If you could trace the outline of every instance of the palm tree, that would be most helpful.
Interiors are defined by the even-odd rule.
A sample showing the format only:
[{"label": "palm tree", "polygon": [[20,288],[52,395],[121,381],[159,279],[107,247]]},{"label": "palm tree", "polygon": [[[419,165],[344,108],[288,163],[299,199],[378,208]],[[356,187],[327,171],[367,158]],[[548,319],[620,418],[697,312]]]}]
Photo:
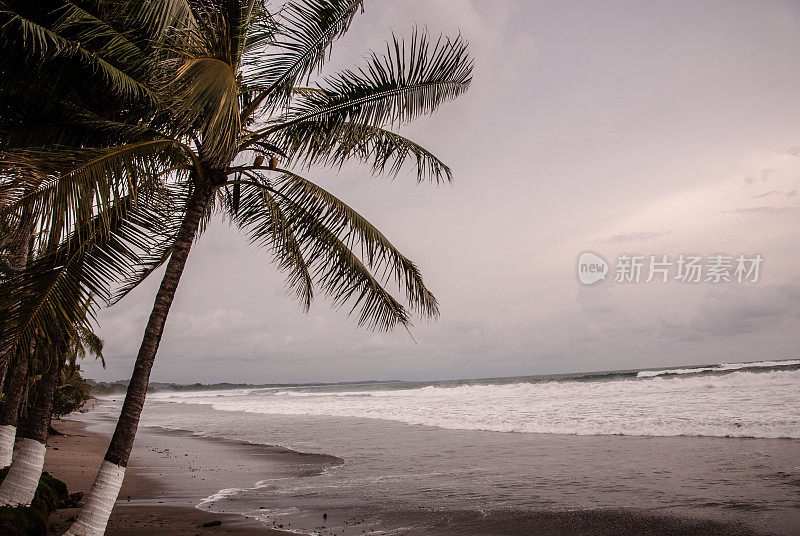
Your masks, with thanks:
[{"label": "palm tree", "polygon": [[[416,30],[408,42],[393,37],[383,54],[372,53],[362,68],[338,72],[309,85],[308,80],[323,66],[333,42],[347,31],[363,0],[298,0],[286,3],[275,17],[258,0],[159,0],[132,12],[142,25],[160,32],[157,60],[141,91],[148,138],[101,149],[30,151],[6,154],[5,164],[35,189],[6,202],[11,211],[34,205],[70,221],[70,205],[52,191],[97,188],[97,202],[114,217],[139,217],[139,196],[156,190],[170,197],[169,210],[159,222],[161,241],[116,295],[120,297],[162,263],[167,265],[145,332],[117,426],[84,510],[68,534],[102,534],[123,478],[144,401],[150,373],[170,307],[191,248],[215,212],[222,214],[244,231],[252,243],[270,248],[280,267],[288,272],[287,282],[306,309],[319,289],[337,305],[349,304],[360,325],[383,330],[410,325],[412,311],[429,318],[438,315],[437,301],[424,284],[418,268],[358,212],[301,174],[312,166],[339,167],[352,160],[368,163],[374,172],[396,174],[407,161],[415,161],[418,180],[447,181],[451,170],[430,152],[388,128],[427,114],[468,89],[473,66],[462,38],[431,40],[426,32]],[[69,23],[82,24],[86,40],[109,38],[114,22],[91,20],[74,11],[64,19]],[[116,275],[83,269],[83,284],[101,286]],[[385,288],[394,279],[406,305]],[[102,253],[112,240],[92,247]],[[135,208],[121,204],[136,195]],[[37,181],[25,174],[35,166]],[[131,233],[131,226],[122,226],[119,233]],[[42,182],[43,169],[53,179]]]},{"label": "palm tree", "polygon": [[[46,344],[37,346],[33,355],[29,356],[35,361],[31,368],[39,374],[32,374],[28,381],[26,408],[26,413],[22,419],[17,435],[16,447],[17,451],[7,475],[0,485],[0,505],[29,506],[33,500],[43,468],[46,442],[53,412],[53,405],[57,392],[62,391],[65,396],[82,402],[88,396],[75,390],[78,385],[74,380],[79,368],[77,361],[90,353],[104,362],[102,353],[103,341],[92,331],[82,326],[76,326],[67,342],[63,337],[58,339],[58,346],[54,348]],[[90,302],[86,301],[85,307],[89,308]]]},{"label": "palm tree", "polygon": [[[66,349],[62,343],[47,344],[40,338],[35,346],[31,347],[30,352],[21,352],[17,354],[13,368],[15,372],[9,392],[18,395],[23,392],[27,393],[31,378],[27,378],[24,386],[16,383],[20,381],[19,368],[27,375],[33,356],[38,353],[41,372],[38,389],[32,406],[23,420],[23,426],[18,430],[14,430],[17,452],[14,456],[8,474],[0,486],[0,505],[19,505],[30,506],[34,496],[43,467],[46,448],[47,426],[51,406]],[[21,400],[7,399],[2,413],[4,417],[13,410],[14,426],[19,416],[21,409],[25,409],[26,396],[21,396]],[[47,249],[55,253],[60,237],[60,229],[55,228],[49,233]],[[26,226],[32,227],[29,221]]]},{"label": "palm tree", "polygon": [[[3,378],[4,382],[9,381],[8,390],[4,389],[5,395],[0,410],[0,467],[6,467],[11,465],[13,450],[16,434],[16,427],[19,414],[19,410],[23,397],[23,387],[27,373],[27,356],[26,352],[20,352],[15,359],[11,358],[11,352],[4,352],[4,363]],[[9,273],[10,278],[24,270],[28,259],[28,243],[31,237],[32,229],[32,223],[22,221],[17,227],[14,239],[8,240],[12,254],[12,261]],[[7,380],[5,376],[10,376]]]},{"label": "palm tree", "polygon": [[[103,342],[95,333],[83,326],[77,326],[71,331],[69,341],[63,336],[56,338],[55,344],[38,344],[30,357],[35,363],[30,368],[39,372],[35,377],[28,380],[27,412],[22,419],[16,437],[16,452],[7,475],[0,485],[0,505],[21,506],[31,506],[44,465],[47,438],[53,411],[53,404],[62,382],[65,369],[74,373],[78,368],[77,359],[84,357],[87,351],[102,360],[102,352]],[[87,300],[84,306],[87,310],[91,303]]]},{"label": "palm tree", "polygon": [[73,338],[70,342],[67,353],[65,366],[61,370],[57,385],[56,393],[51,403],[50,422],[53,418],[59,419],[75,411],[81,411],[84,406],[91,398],[91,385],[81,376],[81,368],[78,361],[92,355],[101,362],[102,368],[106,367],[103,353],[104,341],[93,331],[84,327],[79,327],[76,331]]},{"label": "palm tree", "polygon": [[[135,184],[115,183],[99,179],[97,183],[58,179],[65,167],[86,165],[97,160],[98,151],[121,144],[146,141],[155,133],[140,125],[151,111],[144,80],[154,59],[148,46],[152,35],[142,34],[135,45],[127,37],[133,23],[113,29],[98,18],[103,9],[112,9],[111,3],[91,0],[0,0],[0,116],[0,215],[4,225],[18,229],[17,236],[29,225],[34,235],[55,231],[70,240],[72,254],[92,255],[88,245],[117,231],[110,223],[123,221],[137,191],[133,172],[126,176]],[[65,297],[65,287],[41,286],[43,276],[61,281],[81,271],[66,269],[62,261],[66,250],[61,248],[58,256],[39,263],[37,270],[4,279],[4,293],[0,293],[0,311],[4,321],[0,327],[0,363],[7,363],[8,357],[32,345],[36,332],[53,335],[82,321],[66,312],[82,314],[87,284],[80,288],[81,296]],[[42,301],[34,301],[26,308],[25,297],[38,291]],[[10,246],[24,241],[18,239],[8,246],[10,257],[24,252]],[[97,292],[92,305],[105,301],[105,293]],[[78,222],[80,217],[94,218],[90,224]],[[83,30],[86,25],[93,25],[94,36]],[[102,173],[102,162],[89,170]],[[78,285],[78,279],[71,278],[70,285]],[[120,254],[133,256],[132,250]],[[71,300],[76,307],[66,307]]]},{"label": "palm tree", "polygon": [[[94,2],[44,0],[34,3],[17,0],[0,1],[0,72],[4,81],[0,88],[0,147],[12,160],[0,163],[1,200],[17,189],[27,196],[52,177],[52,173],[35,166],[35,150],[24,162],[24,172],[21,176],[18,157],[26,150],[106,146],[147,137],[136,124],[140,119],[131,103],[142,94],[135,76],[145,72],[144,65],[151,61],[147,54],[132,54],[121,35],[115,37],[108,35],[81,44],[82,33],[80,15],[86,20],[100,22],[89,10]],[[74,333],[86,330],[96,304],[90,299],[85,305],[79,297],[88,289],[80,284],[81,270],[94,267],[88,245],[99,237],[96,232],[69,233],[82,227],[95,231],[99,227],[84,225],[93,218],[117,229],[125,217],[120,211],[131,204],[132,191],[110,212],[107,205],[94,200],[94,185],[71,194],[73,212],[43,211],[44,204],[23,206],[18,212],[4,208],[3,227],[16,232],[2,237],[11,265],[4,274],[0,304],[4,322],[0,329],[2,378],[6,388],[0,415],[0,465],[9,466],[16,437],[22,462],[10,472],[26,482],[24,487],[14,485],[15,478],[6,478],[0,492],[0,503],[30,502],[16,498],[32,496],[41,468],[51,405],[65,349]],[[46,360],[37,398],[18,436],[16,428],[26,391],[30,358],[34,350]],[[25,270],[31,241],[37,236],[46,236],[49,245],[31,269]],[[143,240],[135,240],[128,249],[116,247],[116,253],[134,262],[130,247],[147,248]],[[70,185],[52,190],[53,199],[67,199]],[[66,13],[72,16],[72,23],[62,22]],[[70,239],[64,244],[58,244],[62,234]],[[107,231],[102,238],[108,243],[110,237]]]}]

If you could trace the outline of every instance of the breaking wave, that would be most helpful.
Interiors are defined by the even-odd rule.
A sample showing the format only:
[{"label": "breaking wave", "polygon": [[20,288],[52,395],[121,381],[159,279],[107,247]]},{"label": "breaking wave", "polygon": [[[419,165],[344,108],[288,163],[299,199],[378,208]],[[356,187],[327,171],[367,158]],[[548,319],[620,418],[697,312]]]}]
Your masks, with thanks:
[{"label": "breaking wave", "polygon": [[762,438],[800,438],[800,361],[764,361],[682,368],[596,374],[592,375],[566,375],[562,377],[534,377],[452,382],[409,383],[232,390],[220,392],[153,393],[152,400],[159,402],[207,404],[218,410],[266,414],[330,416],[382,419],[441,428],[503,432],[593,435],[758,437]]}]

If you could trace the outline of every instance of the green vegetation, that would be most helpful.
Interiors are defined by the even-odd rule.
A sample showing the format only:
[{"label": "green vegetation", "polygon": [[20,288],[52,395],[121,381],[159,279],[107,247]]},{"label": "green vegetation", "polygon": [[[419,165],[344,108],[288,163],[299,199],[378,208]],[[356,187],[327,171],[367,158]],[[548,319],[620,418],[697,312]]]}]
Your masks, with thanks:
[{"label": "green vegetation", "polygon": [[72,370],[66,369],[61,371],[61,380],[54,397],[51,412],[52,417],[59,419],[67,415],[76,411],[82,411],[87,401],[92,398],[90,384],[81,376],[79,366]]},{"label": "green vegetation", "polygon": [[[379,384],[385,385],[405,382],[405,380],[395,379],[393,380],[374,380],[343,382],[280,383],[257,384],[243,383],[219,382],[211,384],[196,383],[190,384],[182,384],[167,382],[149,382],[148,387],[148,392],[191,391],[209,391],[239,389],[255,389],[295,387],[310,387]],[[98,396],[116,394],[125,394],[129,383],[126,379],[113,382],[100,382],[90,379],[85,380],[92,396]]]},{"label": "green vegetation", "polygon": [[[72,336],[66,358],[66,366],[61,368],[58,386],[54,394],[51,410],[51,417],[58,419],[73,412],[82,410],[87,401],[91,399],[91,386],[82,376],[78,360],[85,358],[89,354],[100,360],[105,369],[105,363],[102,352],[104,344],[103,340],[91,330],[79,325]],[[89,305],[87,300],[85,306],[87,310]]]},{"label": "green vegetation", "polygon": [[[73,412],[82,410],[88,400],[92,399],[92,385],[82,377],[81,370],[78,360],[82,359],[89,355],[93,355],[105,365],[102,354],[103,342],[98,336],[91,331],[81,326],[73,336],[67,351],[66,362],[59,372],[58,384],[54,393],[50,417],[59,419]],[[27,382],[27,411],[31,410],[34,406],[42,378],[42,371],[45,367],[42,358],[33,360],[35,374],[28,375]],[[0,394],[0,403],[3,400]]]},{"label": "green vegetation", "polygon": [[[38,487],[33,501],[30,507],[0,507],[0,534],[7,536],[37,536],[49,534],[50,523],[49,516],[68,495],[66,484],[44,472],[40,478]],[[0,469],[0,483],[5,477],[9,468]]]}]

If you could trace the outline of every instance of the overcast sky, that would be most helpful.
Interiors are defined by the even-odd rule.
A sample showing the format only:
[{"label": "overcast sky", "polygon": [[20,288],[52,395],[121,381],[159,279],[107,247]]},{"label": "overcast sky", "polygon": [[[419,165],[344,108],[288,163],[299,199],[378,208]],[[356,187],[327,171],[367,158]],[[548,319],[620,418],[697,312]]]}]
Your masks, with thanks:
[{"label": "overcast sky", "polygon": [[[197,381],[276,382],[487,377],[798,357],[800,318],[800,4],[796,1],[612,1],[366,0],[366,13],[357,16],[348,35],[337,43],[329,68],[361,64],[366,50],[381,47],[392,31],[408,36],[416,22],[437,33],[465,35],[477,63],[470,93],[402,131],[443,158],[455,172],[450,186],[415,185],[411,172],[392,180],[371,177],[359,168],[307,173],[365,215],[417,264],[442,305],[438,323],[417,322],[412,332],[372,333],[356,327],[355,320],[318,297],[308,314],[287,297],[282,278],[265,251],[252,249],[235,230],[218,220],[193,249],[171,312],[152,376],[153,381]],[[620,254],[651,256],[762,255],[758,283],[679,282],[616,283],[614,269]],[[108,369],[87,361],[83,366],[90,378],[113,380],[129,377],[161,273],[99,317]],[[600,254],[612,266],[606,281],[583,287],[577,277],[577,257],[586,250]]]}]

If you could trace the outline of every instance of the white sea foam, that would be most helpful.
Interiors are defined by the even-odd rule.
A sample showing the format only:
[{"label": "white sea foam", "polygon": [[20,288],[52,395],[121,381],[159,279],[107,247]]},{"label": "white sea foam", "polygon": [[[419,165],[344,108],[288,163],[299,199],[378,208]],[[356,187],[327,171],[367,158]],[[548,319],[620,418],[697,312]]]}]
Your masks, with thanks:
[{"label": "white sea foam", "polygon": [[221,500],[229,498],[235,496],[242,491],[242,489],[236,488],[224,488],[200,501],[195,508],[204,509],[217,502]]},{"label": "white sea foam", "polygon": [[705,372],[720,372],[746,369],[773,368],[779,366],[793,366],[800,365],[800,360],[788,360],[786,361],[766,361],[743,363],[727,363],[705,367],[700,367],[658,370],[648,370],[638,372],[637,377],[642,378],[648,378],[657,376],[670,375],[695,374]]},{"label": "white sea foam", "polygon": [[373,418],[452,429],[587,435],[608,434],[647,436],[717,436],[773,438],[800,438],[800,370],[749,371],[754,366],[772,367],[796,362],[757,363],[716,365],[713,370],[734,370],[726,374],[701,375],[678,372],[652,371],[651,377],[622,379],[614,381],[552,381],[536,383],[485,383],[448,387],[435,384],[416,388],[352,387],[332,391],[328,388],[238,390],[221,397],[215,392],[176,393],[154,393],[153,400],[207,404],[218,410],[268,414]]}]

